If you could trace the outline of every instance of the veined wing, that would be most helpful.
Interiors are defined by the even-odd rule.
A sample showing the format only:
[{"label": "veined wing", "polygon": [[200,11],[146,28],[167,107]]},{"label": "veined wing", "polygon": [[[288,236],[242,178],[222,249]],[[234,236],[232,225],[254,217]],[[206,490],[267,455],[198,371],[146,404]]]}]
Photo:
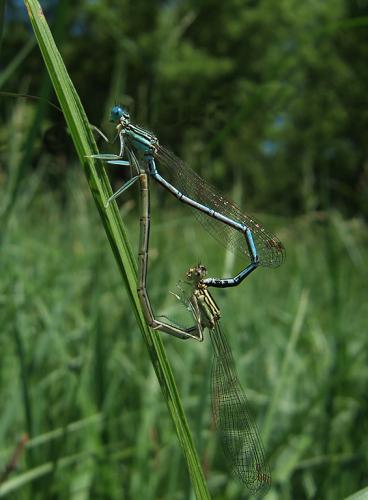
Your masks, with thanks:
[{"label": "veined wing", "polygon": [[[261,265],[268,267],[279,267],[285,258],[285,251],[283,245],[277,237],[265,229],[255,218],[243,213],[235,203],[228,200],[212,186],[208,183],[181,160],[175,156],[172,152],[161,146],[158,146],[156,156],[159,170],[163,176],[184,194],[232,219],[245,225],[252,231]],[[239,231],[199,211],[194,209],[195,216],[215,239],[242,256],[249,254],[244,235]]]},{"label": "veined wing", "polygon": [[248,402],[237,376],[235,365],[231,350],[220,324],[219,323],[209,332],[214,351],[214,355],[211,380],[212,410],[222,449],[230,468],[232,475],[244,483],[253,494],[262,490],[264,494],[271,485],[271,476],[269,467],[265,457],[263,446],[257,426],[250,412]]}]

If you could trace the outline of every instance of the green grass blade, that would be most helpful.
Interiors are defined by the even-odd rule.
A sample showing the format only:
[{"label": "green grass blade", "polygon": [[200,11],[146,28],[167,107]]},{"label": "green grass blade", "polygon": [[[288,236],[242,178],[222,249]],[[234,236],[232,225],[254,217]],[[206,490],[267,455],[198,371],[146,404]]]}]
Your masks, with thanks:
[{"label": "green grass blade", "polygon": [[0,52],[1,54],[1,50],[3,37],[5,22],[5,14],[6,0],[0,0]]},{"label": "green grass blade", "polygon": [[195,450],[173,376],[160,337],[149,329],[144,319],[136,291],[136,263],[131,250],[126,231],[115,202],[107,212],[103,206],[112,193],[108,178],[101,164],[95,160],[86,157],[97,152],[95,141],[82,105],[68,74],[60,54],[55,44],[39,3],[35,0],[24,0],[46,66],[71,134],[75,147],[84,170],[93,196],[115,257],[128,292],[134,314],[145,341],[166,402],[175,426],[178,438],[186,458],[191,479],[195,493],[198,499],[206,499],[210,498],[196,450]]},{"label": "green grass blade", "polygon": [[300,297],[297,311],[291,330],[289,339],[278,378],[265,420],[262,433],[264,443],[266,447],[271,434],[271,430],[273,425],[275,412],[281,400],[284,388],[288,380],[288,370],[290,361],[292,358],[305,320],[309,299],[309,293],[307,290],[303,290]]},{"label": "green grass blade", "polygon": [[[31,38],[19,51],[18,53],[2,71],[0,77],[0,88],[3,88],[6,83],[13,75],[17,69],[21,66],[36,44],[34,38]],[[1,2],[0,4],[0,30],[1,28]],[[1,37],[0,39],[0,45],[1,43]]]},{"label": "green grass blade", "polygon": [[[55,463],[50,461],[37,467],[32,468],[26,472],[19,475],[7,481],[0,485],[0,498],[7,497],[9,498],[9,494],[14,493],[27,484],[31,482],[39,479],[46,475],[52,474],[55,469]],[[83,460],[89,460],[92,458],[86,453],[79,453],[72,456],[62,458],[58,462],[58,468],[62,469],[66,467],[70,467],[75,466]]]},{"label": "green grass blade", "polygon": [[366,500],[368,497],[368,487],[366,487],[345,498],[345,500]]}]

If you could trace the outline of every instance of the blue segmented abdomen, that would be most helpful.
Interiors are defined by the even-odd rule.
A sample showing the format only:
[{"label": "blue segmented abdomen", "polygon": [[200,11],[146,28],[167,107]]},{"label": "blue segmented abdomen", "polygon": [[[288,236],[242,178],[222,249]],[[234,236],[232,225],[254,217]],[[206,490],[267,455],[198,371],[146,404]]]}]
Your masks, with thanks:
[{"label": "blue segmented abdomen", "polygon": [[[266,267],[279,267],[285,259],[285,249],[281,242],[276,236],[269,232],[253,217],[242,212],[240,208],[233,202],[228,200],[220,193],[170,151],[161,146],[157,146],[155,154],[158,172],[181,192],[185,195],[223,215],[247,227],[252,233],[254,243],[259,260],[259,264]],[[215,239],[238,254],[250,257],[250,252],[246,242],[244,233],[209,216],[201,211],[193,210],[195,216]]]}]

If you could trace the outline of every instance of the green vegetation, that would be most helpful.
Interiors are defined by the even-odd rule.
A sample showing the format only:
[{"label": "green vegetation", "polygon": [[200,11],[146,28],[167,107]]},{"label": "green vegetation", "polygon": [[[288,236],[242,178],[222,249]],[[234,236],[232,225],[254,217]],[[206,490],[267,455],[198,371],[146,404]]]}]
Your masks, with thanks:
[{"label": "green vegetation", "polygon": [[[63,56],[91,122],[99,124],[116,97],[129,107],[137,120],[155,130],[161,139],[215,184],[277,232],[287,248],[287,262],[278,270],[259,269],[240,288],[216,293],[241,378],[264,439],[274,476],[269,499],[340,499],[368,486],[366,442],[367,426],[367,258],[366,146],[365,135],[367,117],[362,105],[366,98],[367,7],[364,2],[249,2],[182,1],[170,2],[116,1],[80,2],[77,8],[64,0],[48,13]],[[187,466],[129,300],[93,202],[60,113],[41,102],[5,98],[1,101],[0,150],[1,228],[0,335],[0,478],[23,434],[31,436],[14,469],[0,486],[0,495],[23,499],[76,498],[186,499],[194,497]],[[202,261],[213,274],[227,274],[242,265],[202,231],[188,210],[153,185],[153,223],[149,287],[157,312],[176,319],[181,312],[170,293],[189,265]],[[162,337],[213,499],[244,499],[243,486],[230,480],[211,428],[209,393],[210,346]],[[51,88],[31,35],[17,9],[9,1],[2,43],[1,89],[48,96]],[[134,188],[118,201],[134,249],[138,235],[138,194]],[[110,174],[116,187],[127,174],[116,169]]]},{"label": "green vegetation", "polygon": [[[65,197],[46,186],[45,171],[30,175],[18,201],[1,254],[1,360],[1,464],[5,463],[23,432],[32,429],[32,437],[18,473],[35,472],[36,478],[21,488],[22,498],[49,498],[53,493],[62,498],[80,495],[91,498],[108,495],[112,498],[188,498],[188,473],[156,379],[103,230],[83,177],[73,171],[64,177]],[[238,370],[267,443],[277,498],[311,497],[318,491],[317,498],[342,498],[363,485],[367,466],[364,435],[367,431],[367,339],[366,334],[367,302],[361,302],[367,280],[362,271],[367,255],[366,227],[356,219],[345,223],[338,215],[328,218],[305,217],[294,221],[278,220],[275,224],[289,251],[284,268],[273,271],[258,270],[241,289],[215,294],[223,312],[223,322],[236,357]],[[208,343],[201,345],[163,338],[198,448],[209,475],[209,487],[214,498],[242,498],[242,488],[228,479],[220,450],[215,450],[211,429],[208,375],[211,354]],[[202,227],[192,226],[193,218],[182,209],[164,212],[155,205],[150,290],[158,311],[176,314],[168,290],[175,290],[175,284],[190,263],[207,259],[210,269],[224,269],[225,258],[214,241],[202,236]],[[125,201],[122,214],[129,223],[129,234],[137,240],[138,212],[135,202]],[[48,470],[37,477],[37,468],[48,465]]]}]

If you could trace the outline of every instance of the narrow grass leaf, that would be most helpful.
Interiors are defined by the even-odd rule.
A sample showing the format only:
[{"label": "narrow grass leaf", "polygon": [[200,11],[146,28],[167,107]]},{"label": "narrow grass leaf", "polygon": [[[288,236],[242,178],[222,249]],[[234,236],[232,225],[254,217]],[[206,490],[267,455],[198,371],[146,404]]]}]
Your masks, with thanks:
[{"label": "narrow grass leaf", "polygon": [[[13,75],[22,64],[27,57],[35,46],[36,42],[34,38],[31,38],[19,51],[18,53],[1,72],[0,77],[0,88],[2,88],[5,84]],[[0,1],[0,30],[1,28],[1,0]],[[0,45],[1,43],[1,37],[0,39]]]},{"label": "narrow grass leaf", "polygon": [[277,384],[274,390],[274,392],[265,420],[263,428],[263,440],[266,446],[271,433],[271,429],[273,425],[274,418],[273,418],[280,400],[282,396],[284,387],[287,382],[287,377],[289,364],[296,347],[304,322],[306,314],[308,308],[309,296],[308,290],[303,290],[301,294],[297,310],[291,330],[290,336],[281,367]]},{"label": "narrow grass leaf", "polygon": [[3,37],[5,22],[5,12],[6,0],[0,0],[0,52],[1,54],[1,50]]},{"label": "narrow grass leaf", "polygon": [[193,487],[198,499],[209,499],[209,494],[200,465],[197,453],[194,447],[177,389],[160,337],[149,329],[144,319],[140,306],[136,289],[136,264],[127,235],[116,204],[112,204],[110,209],[106,212],[104,205],[112,193],[107,175],[102,165],[97,161],[86,157],[97,152],[95,141],[86,115],[78,95],[70,79],[60,54],[56,46],[38,1],[34,0],[24,0],[46,66],[68,126],[77,152],[84,171],[120,271],[124,281],[137,322],[145,340],[164,397],[174,423],[179,441],[183,449],[186,458]]},{"label": "narrow grass leaf", "polygon": [[345,500],[367,500],[368,498],[368,487],[366,487],[345,498]]}]

